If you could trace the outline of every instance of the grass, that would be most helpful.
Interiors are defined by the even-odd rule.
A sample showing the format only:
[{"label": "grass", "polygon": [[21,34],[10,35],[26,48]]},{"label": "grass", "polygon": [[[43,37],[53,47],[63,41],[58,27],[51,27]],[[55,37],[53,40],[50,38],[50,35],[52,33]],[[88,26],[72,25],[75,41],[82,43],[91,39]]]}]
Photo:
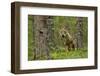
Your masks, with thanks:
[{"label": "grass", "polygon": [[[88,53],[86,49],[81,49],[79,50],[73,50],[69,51],[61,50],[53,50],[50,52],[51,60],[62,59],[73,59],[86,58],[88,57]],[[33,60],[33,52],[31,50],[28,54],[29,58],[28,56],[29,61]],[[44,60],[46,59],[41,59]]]},{"label": "grass", "polygon": [[88,56],[87,50],[83,49],[79,49],[81,50],[75,50],[67,51],[63,50],[61,51],[59,50],[51,52],[51,55],[52,59],[72,59],[83,58],[87,58]]}]

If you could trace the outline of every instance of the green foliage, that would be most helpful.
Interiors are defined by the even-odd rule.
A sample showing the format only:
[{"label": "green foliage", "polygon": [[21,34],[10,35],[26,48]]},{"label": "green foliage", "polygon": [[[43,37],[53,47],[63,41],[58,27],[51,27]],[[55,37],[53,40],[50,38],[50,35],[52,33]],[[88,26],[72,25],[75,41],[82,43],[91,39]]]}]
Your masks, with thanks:
[{"label": "green foliage", "polygon": [[33,56],[33,46],[34,48],[33,41],[34,41],[33,38],[33,31],[32,26],[33,28],[32,23],[33,25],[32,20],[32,16],[28,16],[28,59],[31,60]]}]

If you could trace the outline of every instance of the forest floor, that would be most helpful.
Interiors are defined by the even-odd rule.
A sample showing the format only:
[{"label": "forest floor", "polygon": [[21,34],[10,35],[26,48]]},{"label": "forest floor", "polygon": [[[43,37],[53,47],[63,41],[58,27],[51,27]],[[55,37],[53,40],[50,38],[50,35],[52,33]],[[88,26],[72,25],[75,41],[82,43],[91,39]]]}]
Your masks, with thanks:
[{"label": "forest floor", "polygon": [[[50,52],[51,60],[65,59],[73,59],[86,58],[88,57],[88,51],[85,49],[81,49],[79,50],[73,50],[69,51],[61,50],[54,50]],[[30,51],[28,57],[29,55],[28,60],[31,61],[33,60],[33,56],[32,51]],[[46,59],[41,59],[44,60]]]}]

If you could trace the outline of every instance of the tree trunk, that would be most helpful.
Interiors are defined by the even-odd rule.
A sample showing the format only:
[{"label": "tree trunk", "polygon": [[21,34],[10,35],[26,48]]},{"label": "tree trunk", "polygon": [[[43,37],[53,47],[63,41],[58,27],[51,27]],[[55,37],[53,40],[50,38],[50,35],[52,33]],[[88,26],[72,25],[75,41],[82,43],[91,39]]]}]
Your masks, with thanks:
[{"label": "tree trunk", "polygon": [[81,17],[77,17],[77,48],[80,48],[78,49],[83,48],[83,18]]},{"label": "tree trunk", "polygon": [[50,59],[50,51],[49,46],[48,42],[49,44],[51,34],[50,33],[51,24],[50,19],[51,21],[50,17],[46,16],[34,16],[34,20],[35,30],[34,28],[35,32],[35,47],[34,58],[35,60],[39,59],[37,60],[42,59]]}]

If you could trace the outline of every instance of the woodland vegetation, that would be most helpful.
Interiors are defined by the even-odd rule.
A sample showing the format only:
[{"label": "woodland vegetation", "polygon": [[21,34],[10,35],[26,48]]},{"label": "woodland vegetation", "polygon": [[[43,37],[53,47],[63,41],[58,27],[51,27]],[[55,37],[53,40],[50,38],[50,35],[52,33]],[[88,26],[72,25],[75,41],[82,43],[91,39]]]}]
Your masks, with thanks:
[{"label": "woodland vegetation", "polygon": [[72,59],[83,58],[87,58],[88,56],[88,49],[87,51],[88,45],[88,40],[87,42],[88,34],[88,22],[87,17],[82,17],[60,16],[48,16],[36,15],[32,16],[34,15],[29,15],[28,18],[28,60],[45,60],[62,59]]}]

